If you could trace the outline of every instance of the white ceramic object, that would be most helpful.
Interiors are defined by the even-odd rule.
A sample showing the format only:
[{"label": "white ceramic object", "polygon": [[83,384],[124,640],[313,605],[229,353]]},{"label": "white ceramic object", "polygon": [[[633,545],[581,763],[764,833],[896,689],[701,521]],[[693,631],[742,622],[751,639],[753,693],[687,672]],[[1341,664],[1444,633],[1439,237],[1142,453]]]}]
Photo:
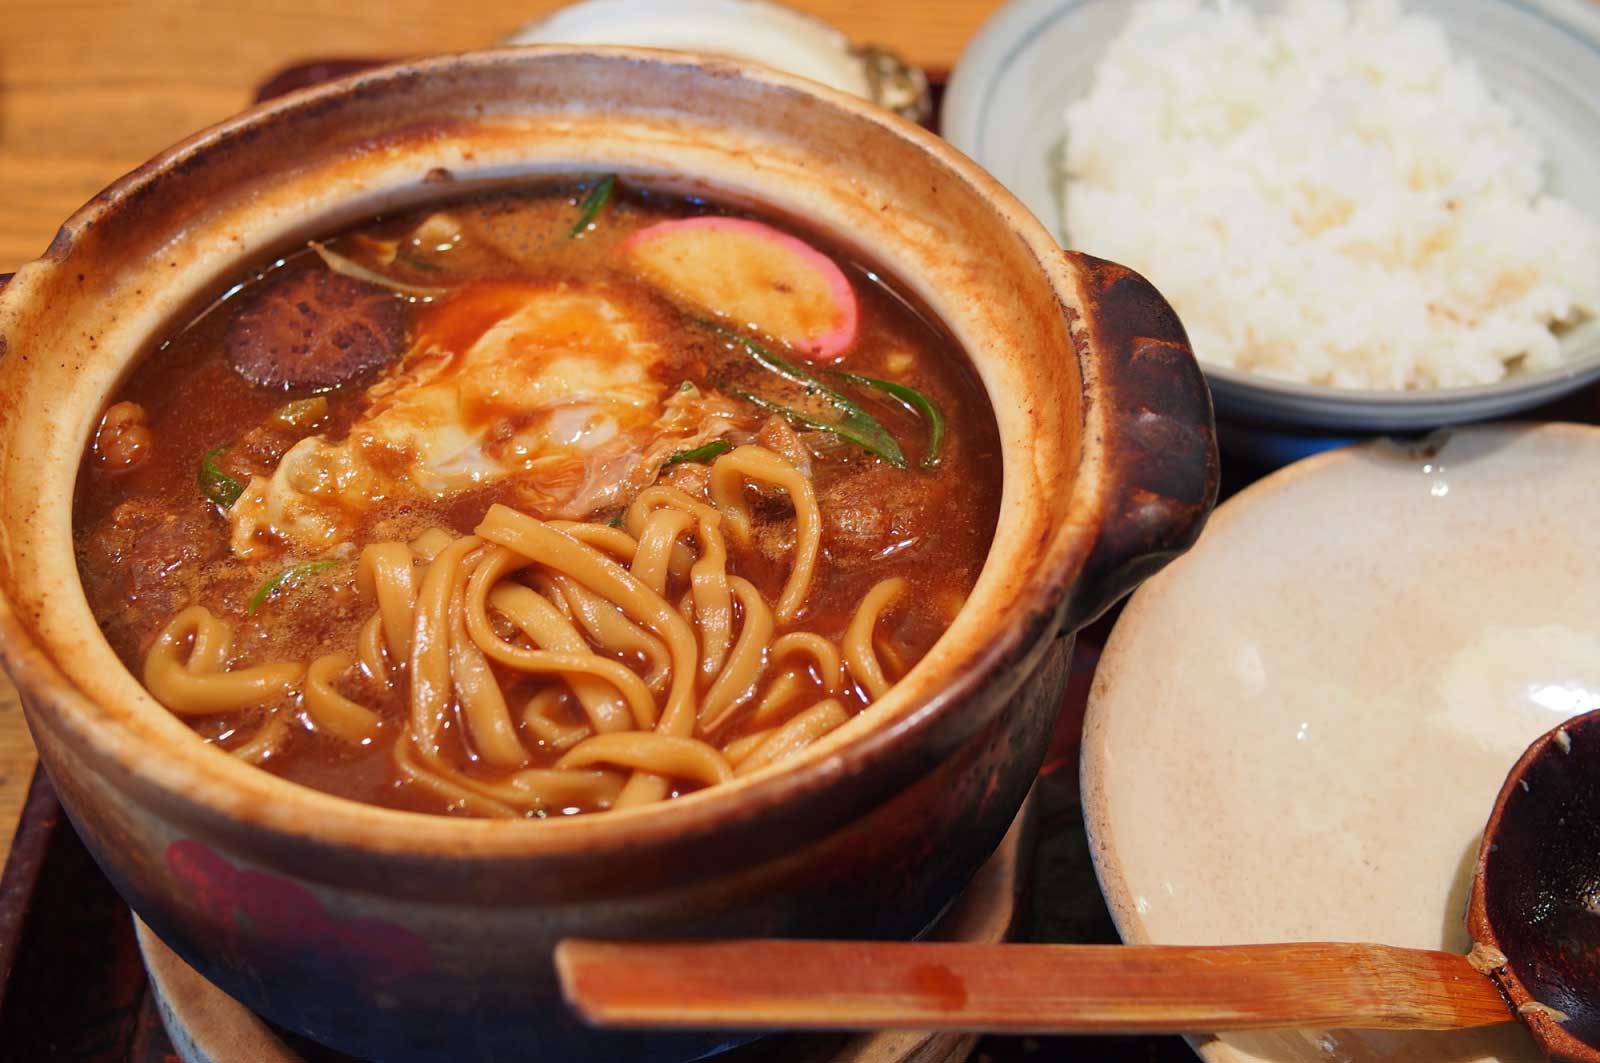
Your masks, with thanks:
[{"label": "white ceramic object", "polygon": [[[967,47],[955,69],[944,100],[941,119],[944,136],[1006,184],[1069,246],[1075,246],[1060,217],[1066,106],[1087,93],[1104,46],[1123,28],[1130,0],[1012,0],[993,17]],[[1457,53],[1475,60],[1491,88],[1543,142],[1549,162],[1549,188],[1600,219],[1600,28],[1600,5],[1588,0],[1401,0],[1406,10],[1427,14],[1442,23]],[[1555,398],[1600,377],[1600,323],[1592,322],[1566,337],[1569,364],[1559,369],[1514,376],[1493,385],[1409,392],[1339,389],[1271,381],[1241,371],[1205,366],[1220,415],[1260,423],[1316,428],[1387,431],[1423,429],[1508,414]],[[1282,0],[1245,0],[1270,10]]]},{"label": "white ceramic object", "polygon": [[513,44],[559,43],[653,47],[727,56],[751,61],[808,78],[867,99],[872,97],[862,61],[852,53],[850,42],[840,31],[820,19],[766,0],[588,0],[568,6],[518,31],[505,42]]},{"label": "white ceramic object", "polygon": [[[1121,935],[1129,943],[1207,944],[1337,940],[1468,951],[1463,918],[1479,836],[1507,772],[1527,743],[1565,718],[1600,705],[1600,491],[1600,429],[1583,426],[1466,428],[1414,448],[1384,441],[1316,456],[1264,479],[1218,509],[1195,548],[1136,593],[1108,641],[1090,697],[1082,756],[1084,806],[1097,872]],[[1222,1036],[1197,1045],[1210,1063],[1430,1063],[1542,1059],[1520,1025],[1448,1034],[1300,1031]]]}]

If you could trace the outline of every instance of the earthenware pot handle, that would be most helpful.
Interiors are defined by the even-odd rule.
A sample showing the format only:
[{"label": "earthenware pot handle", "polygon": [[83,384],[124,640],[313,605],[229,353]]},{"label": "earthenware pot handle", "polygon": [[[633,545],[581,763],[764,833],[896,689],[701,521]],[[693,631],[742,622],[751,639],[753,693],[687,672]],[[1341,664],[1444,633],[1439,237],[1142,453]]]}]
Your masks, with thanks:
[{"label": "earthenware pot handle", "polygon": [[1071,632],[1089,623],[1194,543],[1216,500],[1219,475],[1211,396],[1182,326],[1169,304],[1147,280],[1123,266],[1068,251],[1081,276],[1089,343],[1096,355],[1096,377],[1089,390],[1094,400],[1105,404],[1099,416],[1106,456],[1096,538],[1068,606],[1063,631]]}]

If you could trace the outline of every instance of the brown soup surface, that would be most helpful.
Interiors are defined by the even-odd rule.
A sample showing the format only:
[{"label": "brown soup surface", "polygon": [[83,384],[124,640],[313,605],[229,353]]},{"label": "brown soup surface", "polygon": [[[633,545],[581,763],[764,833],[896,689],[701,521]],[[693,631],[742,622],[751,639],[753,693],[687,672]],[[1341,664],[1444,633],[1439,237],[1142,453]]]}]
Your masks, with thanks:
[{"label": "brown soup surface", "polygon": [[875,700],[941,637],[975,581],[994,533],[1001,483],[998,433],[982,384],[952,337],[877,271],[829,248],[788,222],[621,183],[585,179],[466,199],[365,223],[253,269],[137,366],[111,402],[80,467],[74,514],[78,564],[91,607],[120,659],[202,738],[285,778],[357,801],[438,814],[544,817],[665,800],[790,758]]}]

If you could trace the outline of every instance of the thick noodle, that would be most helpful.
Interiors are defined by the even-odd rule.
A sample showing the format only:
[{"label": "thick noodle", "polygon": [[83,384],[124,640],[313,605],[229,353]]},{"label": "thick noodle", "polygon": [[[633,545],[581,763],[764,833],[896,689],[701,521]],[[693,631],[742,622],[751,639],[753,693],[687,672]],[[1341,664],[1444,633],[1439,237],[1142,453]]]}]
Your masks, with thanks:
[{"label": "thick noodle", "polygon": [[[627,808],[745,776],[795,757],[848,720],[853,705],[878,699],[891,685],[876,641],[880,619],[906,597],[905,579],[883,579],[863,597],[840,641],[796,626],[815,582],[822,518],[808,476],[770,449],[742,445],[712,462],[704,498],[662,483],[642,490],[615,526],[540,519],[500,504],[490,507],[472,536],[431,528],[409,541],[368,544],[354,565],[354,583],[367,613],[350,648],[299,662],[232,666],[233,624],[196,605],[179,612],[158,635],[145,660],[145,685],[166,705],[186,717],[265,709],[253,733],[232,752],[258,762],[285,750],[301,727],[353,746],[391,741],[396,777],[457,813],[504,817]],[[729,567],[728,540],[749,544],[756,528],[747,497],[751,485],[788,496],[794,528],[787,571],[775,601]]]},{"label": "thick noodle", "polygon": [[228,750],[231,754],[249,763],[260,765],[283,751],[291,737],[290,727],[283,713],[272,713],[249,740]]},{"label": "thick noodle", "polygon": [[381,719],[372,711],[340,693],[333,685],[333,679],[352,665],[349,655],[336,653],[319,656],[307,668],[304,693],[304,707],[317,728],[347,742],[358,744],[376,737]]},{"label": "thick noodle", "polygon": [[764,741],[741,760],[737,773],[743,775],[796,755],[819,738],[841,725],[849,718],[840,701],[829,699],[804,711],[773,731]]},{"label": "thick noodle", "polygon": [[[592,653],[581,635],[555,606],[527,586],[501,582],[508,573],[526,566],[526,559],[502,547],[494,547],[478,564],[469,581],[465,625],[481,650],[520,662],[527,653],[496,636],[487,611],[490,605],[519,629],[538,648],[565,655],[583,655]],[[648,728],[656,717],[653,699],[631,671],[610,669],[608,677],[572,673],[567,680],[598,732],[614,731],[628,728],[628,706],[623,703],[629,691],[637,695],[631,699],[637,725]]]},{"label": "thick noodle", "polygon": [[270,705],[287,695],[304,674],[304,667],[296,663],[261,664],[246,668],[229,669],[227,664],[233,637],[233,624],[216,617],[203,606],[192,606],[179,613],[159,633],[145,660],[143,682],[157,700],[179,716],[211,715]]},{"label": "thick noodle", "polygon": [[557,768],[581,767],[602,763],[620,765],[656,774],[693,779],[707,785],[728,781],[733,773],[726,760],[716,748],[701,740],[651,732],[632,732],[624,734],[594,736],[578,744],[557,762]]},{"label": "thick noodle", "polygon": [[647,626],[666,642],[672,658],[673,676],[659,727],[670,734],[685,735],[692,729],[695,664],[699,655],[694,634],[680,612],[605,555],[564,533],[553,529],[537,519],[499,504],[491,507],[477,531],[484,538],[502,545],[528,559],[559,571],[589,589],[609,597],[624,613]]},{"label": "thick noodle", "polygon": [[552,750],[564,751],[594,733],[589,725],[556,718],[565,706],[566,696],[559,686],[553,685],[542,689],[529,699],[523,711],[523,722],[526,729],[533,734],[544,747]]},{"label": "thick noodle", "polygon": [[702,698],[699,719],[700,728],[707,733],[718,731],[737,709],[754,697],[764,673],[774,627],[773,613],[756,588],[741,577],[731,577],[730,584],[741,608],[742,622],[738,639],[722,671]]},{"label": "thick noodle", "polygon": [[810,480],[786,460],[773,451],[748,445],[739,447],[717,459],[712,468],[710,486],[711,496],[737,535],[747,539],[751,530],[751,517],[742,495],[743,483],[748,480],[773,484],[787,492],[794,509],[796,521],[796,543],[790,574],[774,610],[778,620],[787,624],[795,619],[808,594],[814,577],[821,536],[821,515]]},{"label": "thick noodle", "polygon": [[891,685],[878,658],[874,642],[876,627],[881,616],[903,596],[908,587],[907,581],[899,576],[877,583],[861,601],[842,641],[843,658],[852,676],[874,700],[881,698]]},{"label": "thick noodle", "polygon": [[[361,552],[356,571],[357,588],[367,597],[376,599],[378,607],[377,615],[387,649],[394,660],[406,660],[410,655],[410,644],[417,593],[414,575],[414,556],[412,548],[400,543],[389,542],[369,545]],[[436,556],[448,543],[440,544],[430,532],[427,537],[439,548],[427,557]],[[444,534],[435,528],[434,533]]]},{"label": "thick noodle", "polygon": [[409,740],[425,758],[434,759],[440,756],[439,733],[454,714],[454,693],[450,654],[453,624],[450,612],[458,573],[464,557],[479,545],[477,537],[468,536],[457,540],[440,552],[428,566],[418,593],[411,638]]},{"label": "thick noodle", "polygon": [[[651,542],[651,549],[662,552],[659,559],[646,555],[647,570],[652,577],[656,565],[669,569],[672,552],[678,549],[677,536],[692,527],[700,548],[699,556],[688,565],[692,602],[701,641],[701,671],[704,678],[714,677],[722,667],[732,639],[732,605],[726,565],[726,547],[721,531],[722,516],[716,509],[669,485],[658,484],[642,491],[629,508],[624,525],[642,538],[653,533],[660,539],[669,533],[661,529],[673,529],[670,541]],[[663,510],[688,515],[688,523],[661,516]],[[665,594],[665,579],[656,593]],[[635,572],[637,576],[640,558],[635,556]]]},{"label": "thick noodle", "polygon": [[587,634],[589,639],[602,651],[620,655],[637,654],[648,664],[644,682],[658,695],[666,691],[671,674],[671,657],[664,642],[631,620],[610,601],[591,592],[566,576],[548,573],[538,578],[548,598],[560,605]]}]

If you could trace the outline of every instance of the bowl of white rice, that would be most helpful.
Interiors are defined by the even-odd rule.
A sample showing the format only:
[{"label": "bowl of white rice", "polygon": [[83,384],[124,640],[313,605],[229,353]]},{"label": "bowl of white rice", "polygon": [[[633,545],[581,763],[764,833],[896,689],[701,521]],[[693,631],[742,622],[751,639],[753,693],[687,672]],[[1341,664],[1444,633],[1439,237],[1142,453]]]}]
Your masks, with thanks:
[{"label": "bowl of white rice", "polygon": [[1578,0],[1014,0],[968,46],[952,78],[942,116],[945,135],[1011,188],[1072,248],[1122,263],[1146,275],[1173,302],[1210,379],[1220,416],[1253,424],[1348,431],[1418,430],[1508,414],[1539,405],[1600,377],[1600,2]]}]

